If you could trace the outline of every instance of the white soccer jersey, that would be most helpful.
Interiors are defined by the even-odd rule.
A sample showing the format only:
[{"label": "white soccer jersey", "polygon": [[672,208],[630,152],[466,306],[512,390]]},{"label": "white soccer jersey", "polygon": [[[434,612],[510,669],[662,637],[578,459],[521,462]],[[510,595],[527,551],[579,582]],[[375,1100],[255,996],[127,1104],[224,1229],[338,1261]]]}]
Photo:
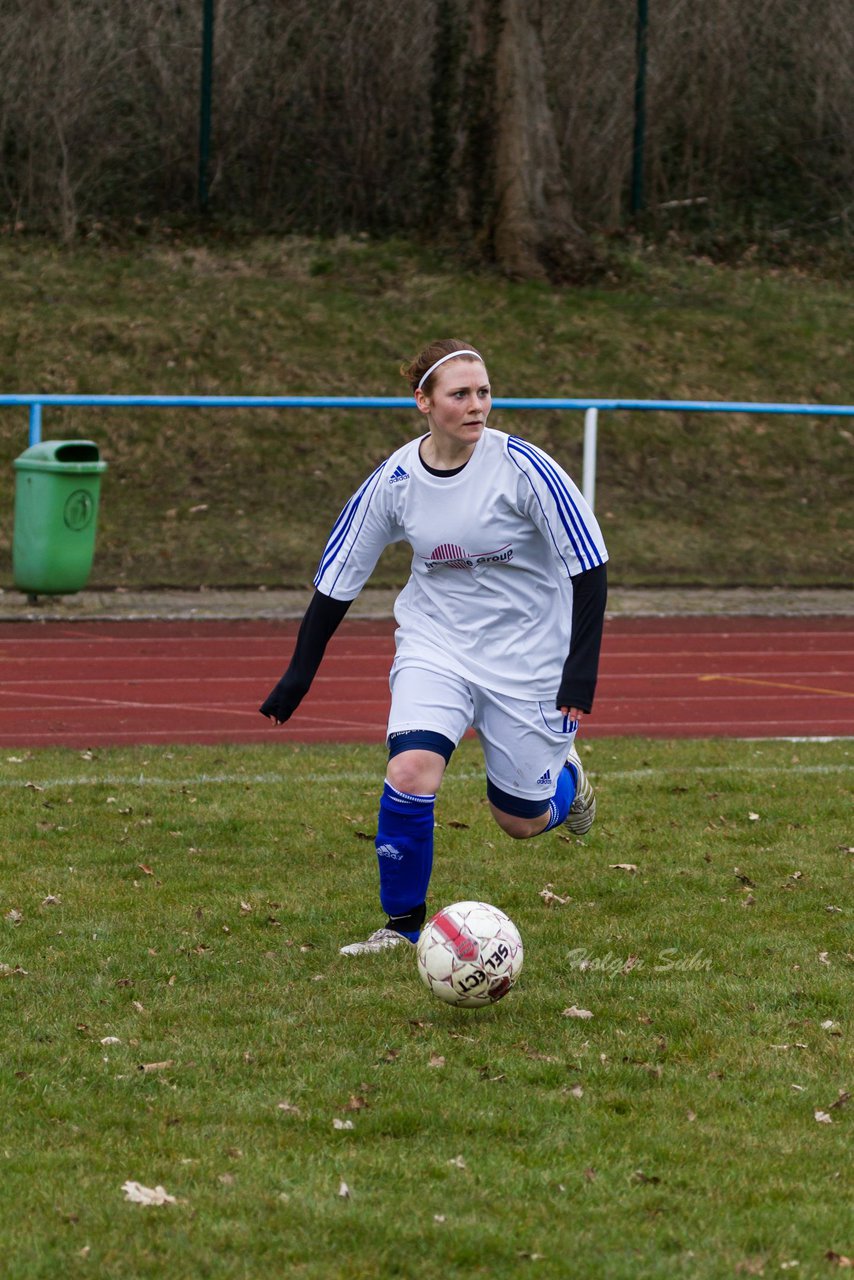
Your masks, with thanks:
[{"label": "white soccer jersey", "polygon": [[603,564],[608,557],[597,521],[574,482],[548,454],[524,440],[487,427],[467,464],[456,476],[435,476],[421,463],[418,439],[409,442],[379,466],[346,504],[332,531],[314,581],[319,592],[342,601],[353,599],[367,582],[384,547],[405,540],[412,549],[411,576],[396,601],[396,666],[425,667],[453,672],[485,688],[519,698],[554,700],[569,649],[572,613],[572,576]]}]

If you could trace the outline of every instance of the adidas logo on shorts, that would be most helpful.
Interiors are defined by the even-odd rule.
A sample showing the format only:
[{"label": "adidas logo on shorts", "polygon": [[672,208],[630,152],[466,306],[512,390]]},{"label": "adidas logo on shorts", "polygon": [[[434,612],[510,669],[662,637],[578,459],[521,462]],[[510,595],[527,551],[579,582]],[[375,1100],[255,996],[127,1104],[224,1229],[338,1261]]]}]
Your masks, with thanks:
[{"label": "adidas logo on shorts", "polygon": [[537,785],[543,786],[551,784],[551,778],[550,771],[548,768],[537,780]]}]

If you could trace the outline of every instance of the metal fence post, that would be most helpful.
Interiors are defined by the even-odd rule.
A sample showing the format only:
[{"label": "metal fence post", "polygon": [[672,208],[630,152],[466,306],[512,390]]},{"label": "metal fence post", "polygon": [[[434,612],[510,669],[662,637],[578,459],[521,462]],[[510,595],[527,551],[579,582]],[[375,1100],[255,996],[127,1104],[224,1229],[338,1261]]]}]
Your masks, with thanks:
[{"label": "metal fence post", "polygon": [[646,125],[646,81],[648,34],[648,0],[637,0],[636,41],[636,73],[634,93],[634,129],[633,133],[630,211],[633,215],[643,212],[645,205],[644,182],[644,156]]},{"label": "metal fence post", "polygon": [[198,183],[198,203],[201,214],[208,213],[209,199],[208,179],[210,152],[212,92],[214,26],[214,0],[203,0],[203,19],[200,88],[199,160]]},{"label": "metal fence post", "polygon": [[598,411],[594,406],[585,410],[582,488],[583,495],[591,509],[594,509],[596,477],[596,466]]},{"label": "metal fence post", "polygon": [[30,405],[29,422],[29,447],[41,443],[42,417],[42,405],[36,402]]}]

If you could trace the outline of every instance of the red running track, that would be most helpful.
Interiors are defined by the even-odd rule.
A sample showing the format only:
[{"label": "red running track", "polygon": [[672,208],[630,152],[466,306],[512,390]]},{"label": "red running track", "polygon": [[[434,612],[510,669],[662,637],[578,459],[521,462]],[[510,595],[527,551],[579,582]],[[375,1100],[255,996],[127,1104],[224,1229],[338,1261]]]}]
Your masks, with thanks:
[{"label": "red running track", "polygon": [[[294,621],[86,623],[0,623],[0,747],[65,746],[78,748],[141,743],[382,742],[388,703],[387,675],[393,650],[393,623],[346,620],[332,641],[311,693],[288,726],[276,730],[256,710],[287,663],[298,624]],[[854,618],[617,618],[607,621],[595,712],[585,723],[584,736],[633,735],[661,737],[833,737],[854,735]]]}]

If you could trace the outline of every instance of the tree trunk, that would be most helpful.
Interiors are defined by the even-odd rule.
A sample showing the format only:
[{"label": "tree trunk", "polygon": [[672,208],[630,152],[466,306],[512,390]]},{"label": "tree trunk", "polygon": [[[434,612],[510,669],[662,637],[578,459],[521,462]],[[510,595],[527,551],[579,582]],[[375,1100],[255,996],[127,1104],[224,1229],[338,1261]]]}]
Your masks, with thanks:
[{"label": "tree trunk", "polygon": [[559,279],[581,275],[589,258],[582,233],[573,217],[567,182],[563,174],[552,114],[547,100],[542,43],[525,0],[501,0],[502,21],[496,59],[495,104],[497,130],[494,180],[496,201],[493,235],[495,259],[508,274],[527,278],[544,277]]},{"label": "tree trunk", "polygon": [[[475,242],[481,253],[512,277],[571,281],[590,276],[594,263],[590,246],[574,218],[546,92],[543,51],[537,23],[535,0],[464,0],[462,13],[454,0],[440,0],[435,54],[433,90],[433,211],[440,224],[454,223]],[[459,58],[461,44],[467,52]]]}]

